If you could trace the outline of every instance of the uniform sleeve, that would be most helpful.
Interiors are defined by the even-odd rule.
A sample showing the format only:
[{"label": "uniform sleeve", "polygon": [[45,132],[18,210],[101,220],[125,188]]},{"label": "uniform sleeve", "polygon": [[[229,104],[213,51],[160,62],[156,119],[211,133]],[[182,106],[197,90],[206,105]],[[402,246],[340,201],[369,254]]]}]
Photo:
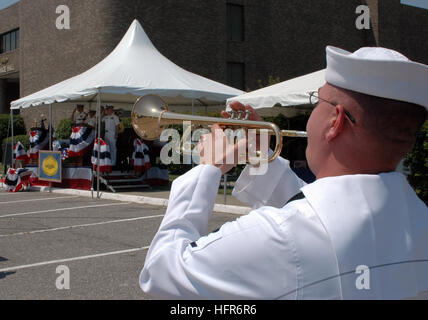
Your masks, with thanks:
[{"label": "uniform sleeve", "polygon": [[140,275],[140,285],[143,291],[157,298],[166,299],[274,299],[296,288],[296,266],[298,265],[292,242],[287,239],[287,233],[280,229],[264,210],[275,212],[276,208],[264,208],[242,217],[235,221],[226,223],[216,232],[203,236],[214,205],[222,172],[214,166],[199,166],[174,181],[167,213],[152,243],[147,255],[144,267]]},{"label": "uniform sleeve", "polygon": [[114,122],[115,126],[121,125],[120,124],[120,120],[117,116],[114,118]]},{"label": "uniform sleeve", "polygon": [[291,170],[289,161],[279,157],[276,160],[268,164],[268,168],[266,173],[262,175],[252,174],[250,165],[246,167],[239,178],[236,182],[232,195],[242,202],[247,204],[253,208],[258,208],[264,206],[271,206],[277,208],[281,208],[295,195],[300,192],[300,190],[306,183],[302,180]]}]

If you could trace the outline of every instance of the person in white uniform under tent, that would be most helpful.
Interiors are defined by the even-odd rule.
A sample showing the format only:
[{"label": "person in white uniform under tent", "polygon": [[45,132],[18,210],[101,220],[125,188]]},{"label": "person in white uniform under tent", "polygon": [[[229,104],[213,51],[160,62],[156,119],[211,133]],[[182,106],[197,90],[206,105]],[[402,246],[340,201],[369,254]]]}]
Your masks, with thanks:
[{"label": "person in white uniform under tent", "polygon": [[118,116],[114,114],[114,107],[110,105],[106,107],[106,114],[102,120],[105,124],[105,142],[109,145],[111,157],[111,165],[112,167],[116,165],[117,153],[117,148],[116,144],[118,137],[119,131],[120,121]]},{"label": "person in white uniform under tent", "polygon": [[[310,95],[311,102],[316,104],[307,125],[308,145],[306,152],[308,164],[318,180],[307,185],[291,171],[288,160],[280,158],[269,164],[265,175],[251,175],[251,166],[247,165],[236,184],[232,195],[252,206],[253,212],[223,225],[218,231],[204,236],[216,198],[221,176],[232,168],[234,164],[215,164],[212,146],[225,141],[225,135],[218,125],[213,126],[212,134],[204,136],[200,143],[201,164],[173,182],[167,212],[148,252],[140,277],[140,285],[143,291],[157,298],[169,299],[405,299],[420,296],[428,290],[428,208],[417,196],[403,175],[395,170],[401,159],[412,149],[418,131],[426,119],[428,107],[428,66],[411,61],[398,52],[383,48],[362,48],[353,53],[329,46],[327,50],[326,84],[318,91]],[[230,106],[236,111],[253,110],[251,120],[261,120],[250,106],[235,103]],[[232,152],[237,160],[237,147],[227,147],[223,160]]]},{"label": "person in white uniform under tent", "polygon": [[73,112],[71,116],[71,121],[72,121],[74,125],[79,125],[84,124],[87,117],[87,115],[84,111],[84,105],[82,104],[77,104],[77,105]]}]

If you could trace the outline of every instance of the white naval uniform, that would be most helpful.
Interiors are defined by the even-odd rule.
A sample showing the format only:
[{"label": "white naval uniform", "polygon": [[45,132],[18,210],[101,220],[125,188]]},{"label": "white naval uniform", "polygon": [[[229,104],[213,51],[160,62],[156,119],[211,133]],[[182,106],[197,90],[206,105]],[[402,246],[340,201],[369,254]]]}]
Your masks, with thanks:
[{"label": "white naval uniform", "polygon": [[[157,298],[194,299],[403,299],[417,296],[420,292],[428,290],[428,209],[417,197],[401,173],[388,173],[377,175],[354,175],[324,178],[308,185],[296,177],[290,168],[287,160],[280,158],[269,165],[268,172],[263,176],[249,176],[247,167],[237,182],[234,191],[235,197],[252,205],[256,209],[249,214],[222,226],[219,231],[202,238],[214,205],[221,176],[220,169],[209,165],[198,166],[174,181],[166,215],[152,243],[140,276],[140,285],[143,290]],[[300,189],[304,192],[305,198],[285,204]],[[369,274],[355,273],[359,266],[369,266]]]},{"label": "white naval uniform", "polygon": [[91,127],[94,128],[96,127],[97,123],[97,117],[95,116],[93,117],[88,117],[86,121],[86,124]]},{"label": "white naval uniform", "polygon": [[55,151],[60,151],[62,147],[59,141],[57,140],[56,140],[52,142],[52,150]]},{"label": "white naval uniform", "polygon": [[74,115],[73,122],[74,120],[74,123],[79,125],[80,124],[84,124],[86,119],[88,115],[84,112],[79,113],[77,110]]},{"label": "white naval uniform", "polygon": [[111,115],[108,115],[103,117],[102,121],[105,122],[105,140],[108,145],[109,145],[111,157],[111,165],[114,166],[116,165],[117,153],[116,141],[115,137],[116,133],[116,128],[120,123],[119,117],[114,114]]}]

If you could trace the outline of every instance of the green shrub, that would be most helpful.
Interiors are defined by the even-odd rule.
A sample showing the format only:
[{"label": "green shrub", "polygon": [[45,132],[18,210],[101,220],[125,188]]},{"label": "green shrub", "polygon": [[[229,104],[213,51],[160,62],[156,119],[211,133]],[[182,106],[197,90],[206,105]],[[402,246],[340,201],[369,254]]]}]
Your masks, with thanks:
[{"label": "green shrub", "polygon": [[125,129],[130,128],[132,128],[131,119],[130,117],[124,117],[126,118],[121,118],[122,121]]},{"label": "green shrub", "polygon": [[62,120],[61,120],[56,130],[55,129],[56,138],[59,139],[69,139],[71,135],[72,131],[72,123],[71,119],[67,118]]},{"label": "green shrub", "polygon": [[414,189],[417,195],[428,205],[428,121],[426,121],[424,125],[418,134],[417,139],[415,145],[413,149],[406,157],[404,164],[410,171],[408,178],[409,182]]},{"label": "green shrub", "polygon": [[[15,144],[19,141],[23,144],[27,152],[29,150],[30,146],[29,139],[29,135],[17,135],[19,136],[14,136],[13,141],[14,139],[14,144]],[[3,148],[6,143],[11,143],[12,137],[8,137],[10,138],[4,139],[2,141],[2,146]]]},{"label": "green shrub", "polygon": [[[4,158],[4,151],[6,147],[6,143],[7,144],[9,145],[8,150],[9,154],[7,155],[6,156],[6,164],[10,164],[10,155],[11,157],[10,150],[10,146],[12,138],[10,137],[2,140],[1,146],[2,156],[0,162],[2,162],[3,164]],[[14,136],[14,144],[16,144],[19,140],[24,146],[26,151],[30,150],[29,149],[29,136],[27,135],[17,135],[19,136]]]}]

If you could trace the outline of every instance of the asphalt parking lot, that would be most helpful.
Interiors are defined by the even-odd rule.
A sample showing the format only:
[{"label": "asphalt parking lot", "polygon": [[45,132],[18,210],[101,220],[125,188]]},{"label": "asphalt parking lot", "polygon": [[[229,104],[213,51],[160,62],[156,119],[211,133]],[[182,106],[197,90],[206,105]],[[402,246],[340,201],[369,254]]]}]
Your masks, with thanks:
[{"label": "asphalt parking lot", "polygon": [[[100,200],[70,195],[53,194],[30,191],[13,194],[0,189],[0,300],[54,299],[65,300],[71,299],[84,300],[107,300],[111,299],[142,300],[152,298],[141,291],[138,284],[138,277],[144,263],[147,251],[165,212],[165,208],[134,203],[109,200]],[[225,222],[235,220],[238,216],[225,213],[213,213],[207,232],[215,230]],[[66,274],[69,270],[69,288],[58,289],[58,283],[64,287]]]}]

